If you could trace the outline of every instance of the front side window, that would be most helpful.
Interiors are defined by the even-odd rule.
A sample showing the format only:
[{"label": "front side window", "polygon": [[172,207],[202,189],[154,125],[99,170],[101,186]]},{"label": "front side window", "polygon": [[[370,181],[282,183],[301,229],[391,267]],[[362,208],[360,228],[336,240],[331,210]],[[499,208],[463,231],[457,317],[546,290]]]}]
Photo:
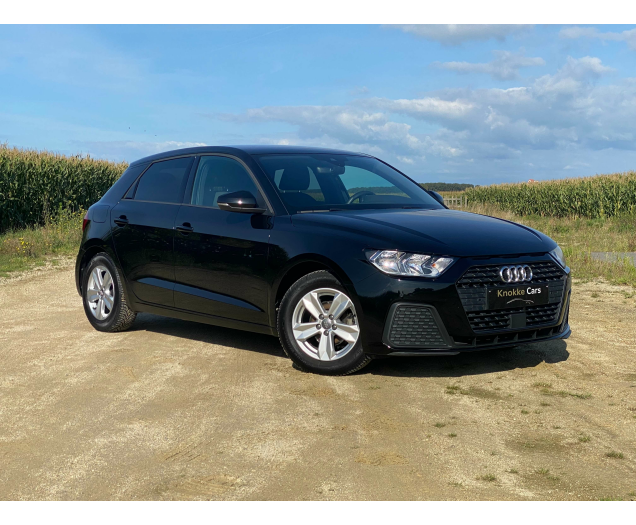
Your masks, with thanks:
[{"label": "front side window", "polygon": [[149,201],[167,203],[181,203],[184,186],[192,161],[192,157],[181,158],[163,161],[153,163],[142,176],[135,191],[134,196],[135,200]]},{"label": "front side window", "polygon": [[373,208],[418,208],[437,209],[443,207],[418,185],[394,169],[374,158],[353,155],[335,154],[277,154],[275,155],[255,155],[256,159],[278,190],[287,208],[292,212],[316,210]]},{"label": "front side window", "polygon": [[200,160],[194,181],[191,199],[191,205],[218,208],[218,198],[222,195],[239,191],[248,191],[255,197],[260,207],[265,208],[265,203],[256,185],[249,174],[239,162],[231,158],[220,156],[203,156]]}]

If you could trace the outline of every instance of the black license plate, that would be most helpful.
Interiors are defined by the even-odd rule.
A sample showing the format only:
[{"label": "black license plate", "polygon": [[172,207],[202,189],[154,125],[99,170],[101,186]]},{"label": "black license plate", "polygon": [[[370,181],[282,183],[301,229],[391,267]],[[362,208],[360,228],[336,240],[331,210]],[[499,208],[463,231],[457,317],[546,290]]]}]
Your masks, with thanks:
[{"label": "black license plate", "polygon": [[541,305],[547,304],[549,300],[549,292],[547,284],[525,284],[523,285],[518,285],[502,287],[493,287],[488,289],[487,305],[489,310],[523,307]]}]

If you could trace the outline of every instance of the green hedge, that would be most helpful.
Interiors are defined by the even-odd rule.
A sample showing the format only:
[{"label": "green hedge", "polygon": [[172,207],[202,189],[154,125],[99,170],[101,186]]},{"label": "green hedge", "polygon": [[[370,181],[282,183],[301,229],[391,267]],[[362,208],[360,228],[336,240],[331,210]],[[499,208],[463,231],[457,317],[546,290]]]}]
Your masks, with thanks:
[{"label": "green hedge", "polygon": [[126,163],[119,164],[78,156],[69,157],[45,152],[18,149],[0,145],[0,232],[7,230],[42,224],[50,217],[55,217],[61,209],[72,211],[87,208],[99,199],[121,175],[127,167]]},{"label": "green hedge", "polygon": [[473,184],[463,183],[456,183],[435,182],[431,183],[420,183],[420,186],[425,189],[430,191],[443,192],[459,192],[464,191],[469,188],[473,188],[475,186]]},{"label": "green hedge", "polygon": [[636,213],[636,172],[631,171],[622,174],[604,175],[584,178],[486,186],[481,186],[466,190],[466,195],[470,203],[495,204],[518,215],[533,215],[563,217],[603,218]]}]

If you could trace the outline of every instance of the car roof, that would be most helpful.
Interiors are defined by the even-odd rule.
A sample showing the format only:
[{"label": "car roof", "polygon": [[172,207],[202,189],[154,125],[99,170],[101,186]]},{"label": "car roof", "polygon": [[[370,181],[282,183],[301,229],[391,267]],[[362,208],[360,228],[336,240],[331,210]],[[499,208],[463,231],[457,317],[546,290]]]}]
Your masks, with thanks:
[{"label": "car roof", "polygon": [[242,145],[240,146],[205,146],[172,150],[145,157],[132,162],[131,165],[143,163],[147,163],[167,158],[185,155],[212,153],[221,153],[237,155],[282,154],[341,154],[361,156],[371,156],[363,153],[333,149],[302,146],[276,145]]}]

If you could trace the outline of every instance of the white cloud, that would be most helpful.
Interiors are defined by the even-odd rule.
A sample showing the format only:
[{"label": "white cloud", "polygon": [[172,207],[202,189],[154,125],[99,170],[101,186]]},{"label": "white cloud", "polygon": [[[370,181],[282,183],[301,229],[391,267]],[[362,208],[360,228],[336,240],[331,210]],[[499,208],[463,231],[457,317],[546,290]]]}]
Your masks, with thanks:
[{"label": "white cloud", "polygon": [[410,128],[409,124],[390,122],[383,113],[372,113],[357,109],[339,106],[272,106],[247,110],[243,115],[221,115],[222,119],[231,121],[258,122],[278,121],[298,126],[299,137],[314,139],[325,136],[332,137],[343,143],[398,143],[407,150],[417,146],[419,140],[409,133]]},{"label": "white cloud", "polygon": [[438,97],[427,97],[420,99],[402,99],[394,100],[377,98],[371,99],[367,99],[361,103],[365,106],[380,110],[406,114],[417,118],[446,119],[460,118],[464,116],[472,110],[474,106],[471,102],[458,99],[454,100],[445,100]]},{"label": "white cloud", "polygon": [[360,152],[380,156],[387,153],[380,147],[366,143],[355,142],[344,143],[332,137],[325,135],[318,137],[310,138],[306,137],[300,138],[297,134],[291,133],[271,133],[259,136],[251,141],[260,144],[290,145],[294,146],[299,145],[314,147],[319,147],[337,149],[348,151]]},{"label": "white cloud", "polygon": [[536,80],[534,88],[537,93],[546,94],[557,95],[561,94],[570,95],[578,93],[582,88],[582,84],[587,83],[600,77],[605,74],[613,72],[614,68],[604,66],[599,58],[586,56],[580,59],[575,59],[568,56],[565,64],[555,75],[546,75]]},{"label": "white cloud", "polygon": [[75,147],[80,149],[81,153],[89,155],[96,158],[101,158],[118,161],[124,160],[131,162],[143,157],[166,151],[184,148],[198,147],[207,145],[206,143],[200,142],[167,141],[153,142],[126,140],[115,141],[71,141]]},{"label": "white cloud", "polygon": [[[364,86],[359,86],[350,90],[350,94],[354,95],[355,96],[367,94],[370,91],[368,87]],[[1,62],[0,65],[1,67]]]},{"label": "white cloud", "polygon": [[[238,122],[280,122],[292,128],[274,140],[287,140],[291,144],[321,145],[371,153],[408,166],[410,159],[417,159],[411,169],[440,174],[445,169],[458,174],[490,166],[502,171],[506,165],[508,180],[523,171],[544,169],[547,164],[560,172],[565,165],[582,171],[590,167],[572,161],[589,163],[589,157],[611,159],[610,153],[596,153],[617,149],[636,153],[636,132],[632,123],[636,120],[636,79],[626,79],[613,84],[597,83],[598,78],[613,71],[596,57],[568,58],[558,71],[513,88],[462,89],[441,89],[413,99],[374,98],[358,100],[342,106],[275,106],[251,109],[241,114],[222,116],[227,120]],[[553,159],[537,164],[537,150],[541,159]],[[519,179],[529,178],[525,172]]]},{"label": "white cloud", "polygon": [[587,56],[576,60],[568,55],[566,64],[560,71],[562,75],[580,79],[591,77],[599,77],[607,73],[611,73],[615,70],[609,66],[604,66],[599,58]]},{"label": "white cloud", "polygon": [[598,39],[605,42],[612,41],[625,42],[631,50],[636,50],[636,29],[626,30],[622,32],[600,32],[596,27],[586,27],[575,26],[562,29],[559,34],[561,38],[573,39],[586,38],[591,38]]},{"label": "white cloud", "polygon": [[445,45],[458,45],[470,41],[486,41],[494,38],[500,41],[504,41],[508,35],[520,33],[526,31],[532,26],[528,25],[498,24],[421,24],[417,25],[398,25],[390,26],[425,39],[439,42]]},{"label": "white cloud", "polygon": [[524,67],[541,66],[545,65],[545,61],[539,57],[526,57],[522,52],[516,53],[505,51],[493,51],[496,57],[493,61],[486,63],[452,62],[434,63],[434,66],[453,71],[462,74],[478,73],[487,74],[498,80],[512,80],[519,78],[519,69]]},{"label": "white cloud", "polygon": [[576,39],[584,37],[593,37],[599,34],[598,30],[593,27],[584,27],[572,26],[560,30],[559,35],[561,38]]},{"label": "white cloud", "polygon": [[414,159],[409,157],[401,156],[397,156],[397,159],[401,162],[411,165],[415,164],[414,163]]},{"label": "white cloud", "polygon": [[577,169],[586,168],[590,167],[590,163],[580,162],[574,162],[571,164],[567,165],[562,169],[566,170],[570,170]]},{"label": "white cloud", "polygon": [[[235,115],[227,114],[218,116],[223,120],[238,122],[259,122],[278,121],[296,126],[298,138],[303,141],[320,139],[324,142],[336,141],[336,144],[363,145],[374,146],[381,151],[407,156],[412,154],[423,155],[429,153],[450,158],[461,154],[461,147],[448,145],[442,138],[429,135],[420,138],[412,133],[410,124],[393,121],[383,112],[370,112],[355,106],[273,106],[246,110],[244,114]],[[407,101],[393,101],[382,99],[375,99],[376,105],[384,108],[394,103],[398,107],[403,107]],[[424,107],[432,110],[432,114],[438,113],[440,107],[445,107],[445,100],[438,103],[434,102],[429,106],[425,102]],[[422,101],[413,101],[417,112]],[[452,103],[447,103],[452,108]]]}]

